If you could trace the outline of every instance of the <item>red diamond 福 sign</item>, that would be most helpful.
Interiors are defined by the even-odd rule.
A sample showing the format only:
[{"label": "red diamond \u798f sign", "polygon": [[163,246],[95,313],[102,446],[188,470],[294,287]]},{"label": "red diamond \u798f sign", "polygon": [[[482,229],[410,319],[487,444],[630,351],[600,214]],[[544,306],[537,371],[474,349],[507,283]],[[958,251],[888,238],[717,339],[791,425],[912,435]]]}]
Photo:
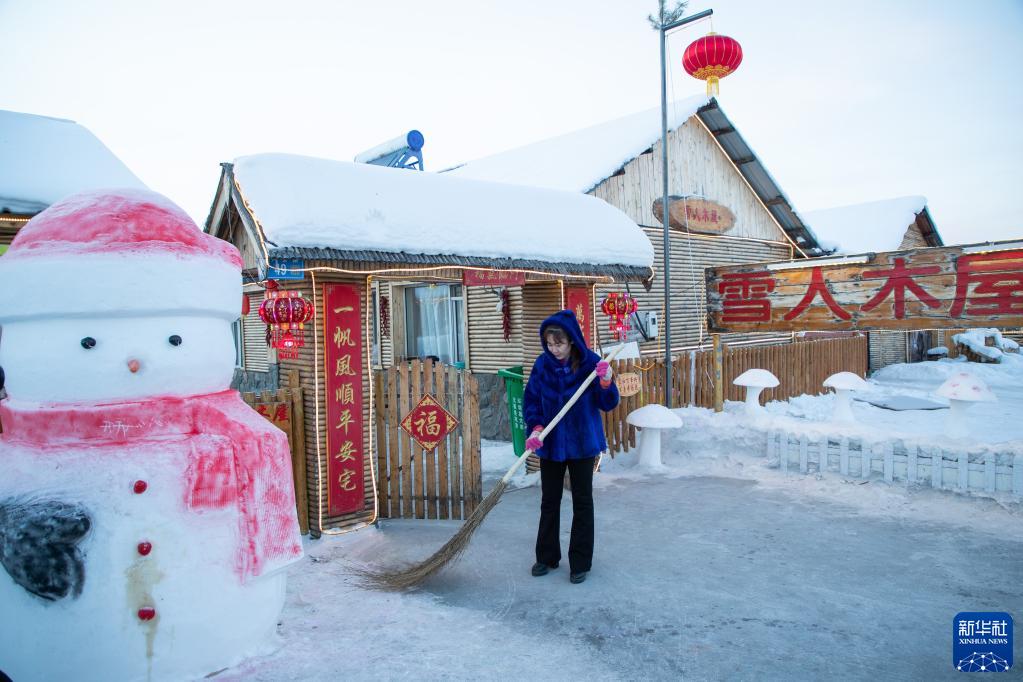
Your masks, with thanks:
[{"label": "red diamond \u798f sign", "polygon": [[448,433],[452,432],[459,424],[458,420],[440,405],[434,396],[426,394],[412,410],[402,419],[400,426],[405,431],[423,448],[428,451],[435,449]]}]

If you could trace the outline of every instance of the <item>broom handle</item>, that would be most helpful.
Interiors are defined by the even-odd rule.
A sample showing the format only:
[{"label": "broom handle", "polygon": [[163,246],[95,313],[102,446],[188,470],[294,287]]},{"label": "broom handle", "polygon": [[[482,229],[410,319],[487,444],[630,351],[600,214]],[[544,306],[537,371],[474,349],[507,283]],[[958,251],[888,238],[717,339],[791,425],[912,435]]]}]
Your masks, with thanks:
[{"label": "broom handle", "polygon": [[[545,438],[552,429],[557,425],[567,412],[575,403],[596,377],[596,371],[593,369],[573,395],[543,430],[540,435],[541,440]],[[533,454],[532,450],[527,449],[508,470],[502,479],[502,483],[507,483],[527,459],[528,455]],[[623,343],[613,350],[605,359],[607,362],[611,362],[624,348],[625,344]]]}]

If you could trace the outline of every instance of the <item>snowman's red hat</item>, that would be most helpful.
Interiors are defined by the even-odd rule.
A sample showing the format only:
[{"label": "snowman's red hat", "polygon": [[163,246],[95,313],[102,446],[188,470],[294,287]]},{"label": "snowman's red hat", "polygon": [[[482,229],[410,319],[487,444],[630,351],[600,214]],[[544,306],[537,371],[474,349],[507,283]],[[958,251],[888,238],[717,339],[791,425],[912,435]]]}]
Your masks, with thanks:
[{"label": "snowman's red hat", "polygon": [[0,259],[0,323],[18,319],[74,315],[189,314],[212,315],[233,320],[240,316],[242,259],[235,246],[202,232],[181,208],[158,193],[134,189],[88,191],[67,197],[41,212],[20,229],[7,252]]}]

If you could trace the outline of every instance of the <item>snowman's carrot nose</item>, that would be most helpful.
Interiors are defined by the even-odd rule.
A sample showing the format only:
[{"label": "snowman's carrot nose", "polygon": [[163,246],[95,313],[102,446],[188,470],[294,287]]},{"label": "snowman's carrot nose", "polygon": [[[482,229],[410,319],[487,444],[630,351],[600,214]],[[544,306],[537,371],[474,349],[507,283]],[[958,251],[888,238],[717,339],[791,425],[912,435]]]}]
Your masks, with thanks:
[{"label": "snowman's carrot nose", "polygon": [[140,367],[140,362],[135,359],[130,359],[127,363],[129,370],[133,373],[137,373]]}]

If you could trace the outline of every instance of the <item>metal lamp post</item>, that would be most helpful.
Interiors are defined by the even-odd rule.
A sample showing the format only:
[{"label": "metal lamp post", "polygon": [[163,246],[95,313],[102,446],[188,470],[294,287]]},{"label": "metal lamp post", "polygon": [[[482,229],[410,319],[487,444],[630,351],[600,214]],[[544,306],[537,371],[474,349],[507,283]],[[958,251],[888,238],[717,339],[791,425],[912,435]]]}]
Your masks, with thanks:
[{"label": "metal lamp post", "polygon": [[669,209],[669,190],[667,144],[667,108],[666,75],[666,34],[670,31],[713,14],[713,10],[709,9],[670,23],[664,23],[664,11],[662,2],[660,21],[658,27],[660,44],[662,147],[662,169],[663,191],[662,203],[663,245],[663,262],[665,317],[664,325],[665,329],[665,406],[671,409],[673,400],[673,383],[671,337],[670,272]]}]

